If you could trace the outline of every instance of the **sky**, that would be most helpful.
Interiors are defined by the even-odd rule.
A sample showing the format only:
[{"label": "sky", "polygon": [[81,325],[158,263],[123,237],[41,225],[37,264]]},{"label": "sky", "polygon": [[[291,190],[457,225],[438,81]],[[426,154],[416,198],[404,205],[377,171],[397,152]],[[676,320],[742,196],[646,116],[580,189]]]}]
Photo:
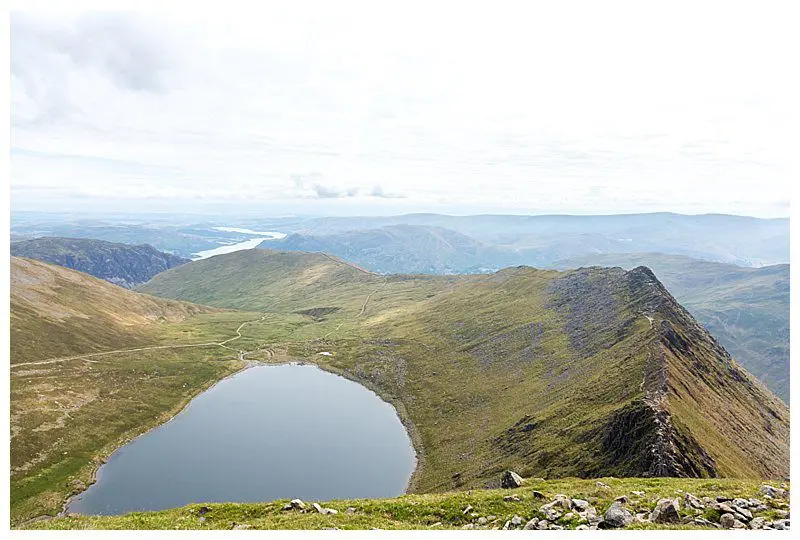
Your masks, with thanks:
[{"label": "sky", "polygon": [[252,212],[267,214],[390,214],[423,211],[463,214],[484,212],[602,214],[658,211],[731,213],[767,217],[789,216],[790,180],[797,178],[798,96],[793,18],[769,2],[750,3],[749,10],[727,3],[585,3],[559,2],[552,6],[496,2],[482,4],[397,2],[391,7],[342,2],[314,3],[293,1],[250,10],[127,12],[14,12],[11,17],[11,191],[13,211]]}]

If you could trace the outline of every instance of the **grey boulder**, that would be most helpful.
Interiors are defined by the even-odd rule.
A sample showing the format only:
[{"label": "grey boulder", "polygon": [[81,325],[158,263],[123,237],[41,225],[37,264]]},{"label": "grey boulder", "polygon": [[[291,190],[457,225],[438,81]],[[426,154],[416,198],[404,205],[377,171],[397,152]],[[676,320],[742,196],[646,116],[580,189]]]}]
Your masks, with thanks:
[{"label": "grey boulder", "polygon": [[506,470],[503,475],[501,480],[501,484],[502,488],[511,489],[519,487],[523,484],[523,478],[516,473],[510,470]]},{"label": "grey boulder", "polygon": [[720,518],[720,524],[723,528],[728,529],[733,528],[734,524],[736,520],[732,513],[723,513]]},{"label": "grey boulder", "polygon": [[654,523],[677,523],[681,521],[680,514],[680,507],[678,499],[660,499],[650,516],[650,521]]},{"label": "grey boulder", "polygon": [[618,502],[614,502],[606,511],[604,515],[604,519],[603,523],[606,528],[622,528],[632,523],[634,518],[631,512],[626,509]]}]

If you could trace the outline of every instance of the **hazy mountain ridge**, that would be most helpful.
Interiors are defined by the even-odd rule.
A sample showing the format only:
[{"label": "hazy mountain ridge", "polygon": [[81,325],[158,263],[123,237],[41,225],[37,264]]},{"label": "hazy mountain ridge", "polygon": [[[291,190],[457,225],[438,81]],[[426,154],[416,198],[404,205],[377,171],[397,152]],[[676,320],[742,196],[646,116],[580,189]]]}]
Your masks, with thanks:
[{"label": "hazy mountain ridge", "polygon": [[193,253],[244,239],[248,237],[214,230],[215,225],[316,236],[339,234],[397,225],[405,225],[446,228],[468,236],[492,248],[519,251],[524,257],[517,264],[546,266],[562,259],[607,252],[663,252],[746,266],[789,263],[789,222],[787,218],[765,219],[720,214],[688,215],[669,213],[614,215],[486,215],[458,216],[421,213],[392,216],[247,218],[227,216],[176,216],[171,221],[168,216],[154,215],[146,219],[127,216],[122,224],[107,218],[88,219],[70,215],[24,214],[12,221],[12,238],[19,239],[47,236],[84,237],[134,244],[148,243],[160,250],[190,257]]},{"label": "hazy mountain ridge", "polygon": [[606,252],[628,253],[657,252],[684,255],[702,259],[748,266],[789,263],[789,221],[785,218],[766,219],[720,214],[688,215],[669,213],[618,215],[489,215],[455,216],[435,214],[410,214],[398,216],[367,217],[282,218],[249,222],[254,227],[271,227],[302,234],[323,235],[402,224],[448,228],[495,248],[506,248],[520,251],[523,263],[536,266],[549,265],[561,259]]},{"label": "hazy mountain ridge", "polygon": [[521,259],[512,252],[488,246],[456,231],[434,226],[406,225],[388,225],[377,229],[359,230],[321,235],[304,235],[295,233],[282,240],[265,242],[260,246],[269,249],[289,251],[325,252],[355,263],[372,271],[384,274],[399,273],[448,274],[476,273],[518,263]]},{"label": "hazy mountain ridge", "polygon": [[26,257],[80,271],[126,288],[132,288],[147,281],[157,274],[172,267],[189,262],[189,260],[167,253],[162,252],[149,245],[131,245],[100,240],[80,238],[43,237],[11,243],[11,256]]}]

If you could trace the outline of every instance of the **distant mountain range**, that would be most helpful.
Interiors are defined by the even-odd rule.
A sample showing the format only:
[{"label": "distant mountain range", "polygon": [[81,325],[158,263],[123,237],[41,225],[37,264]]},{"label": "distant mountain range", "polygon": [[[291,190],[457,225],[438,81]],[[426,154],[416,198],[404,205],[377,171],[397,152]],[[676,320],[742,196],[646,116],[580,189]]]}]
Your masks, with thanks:
[{"label": "distant mountain range", "polygon": [[215,234],[213,230],[195,231],[190,227],[164,223],[123,223],[85,219],[71,219],[63,221],[26,221],[18,225],[12,223],[11,234],[12,242],[34,239],[44,237],[81,238],[133,245],[150,245],[161,251],[177,255],[189,259],[193,253],[218,247],[217,236],[224,241],[228,236]]},{"label": "distant mountain range", "polygon": [[358,217],[290,218],[255,220],[246,223],[253,228],[320,236],[398,225],[432,226],[446,228],[468,236],[488,246],[509,249],[521,256],[525,265],[546,266],[563,259],[602,253],[631,253],[654,252],[683,255],[701,259],[747,266],[759,266],[789,262],[789,219],[763,219],[739,216],[710,214],[693,216],[669,213],[641,214],[594,216],[556,215],[533,216],[505,215],[450,216],[435,214],[414,214],[384,217]]},{"label": "distant mountain range", "polygon": [[402,225],[446,228],[470,237],[487,247],[508,250],[522,259],[521,265],[548,266],[559,260],[602,253],[631,253],[654,252],[683,255],[701,259],[747,266],[759,266],[789,262],[789,219],[765,219],[726,215],[685,215],[669,213],[591,216],[549,215],[540,216],[504,215],[451,216],[436,214],[414,214],[380,217],[288,217],[276,218],[208,217],[182,216],[171,221],[168,215],[145,222],[127,219],[123,222],[69,216],[23,215],[12,217],[12,240],[50,236],[91,238],[131,244],[149,244],[160,250],[190,258],[194,253],[245,240],[255,236],[215,229],[219,226],[317,237]]},{"label": "distant mountain range", "polygon": [[323,252],[338,256],[372,271],[385,274],[392,273],[456,274],[486,272],[519,262],[519,257],[509,250],[491,247],[453,230],[432,226],[392,225],[375,229],[357,230],[321,235],[292,234],[281,240],[262,242],[261,248],[287,251]]},{"label": "distant mountain range", "polygon": [[11,256],[25,257],[55,264],[83,272],[126,288],[132,288],[149,280],[157,274],[172,267],[187,263],[189,260],[170,254],[161,252],[149,245],[131,245],[94,239],[46,237],[11,243]]}]

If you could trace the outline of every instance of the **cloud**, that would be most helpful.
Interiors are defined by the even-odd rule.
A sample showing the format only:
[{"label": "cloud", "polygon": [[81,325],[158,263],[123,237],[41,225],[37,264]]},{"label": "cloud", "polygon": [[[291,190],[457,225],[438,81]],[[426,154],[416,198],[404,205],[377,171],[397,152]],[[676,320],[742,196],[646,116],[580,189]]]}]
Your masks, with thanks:
[{"label": "cloud", "polygon": [[23,13],[11,13],[11,61],[12,95],[18,107],[12,107],[12,121],[19,123],[56,120],[72,112],[86,108],[108,91],[163,93],[168,91],[167,74],[175,65],[177,51],[163,30],[144,17],[136,14],[119,12],[100,12],[60,17],[38,17]]},{"label": "cloud", "polygon": [[[632,10],[623,17],[606,6],[588,9],[579,20],[568,7],[533,7],[527,17],[500,8],[460,10],[457,22],[445,8],[403,5],[388,15],[376,7],[356,12],[341,4],[310,9],[299,2],[257,17],[231,11],[224,17],[192,9],[178,15],[121,13],[11,15],[11,140],[11,174],[15,208],[38,209],[47,187],[69,207],[68,193],[92,194],[99,208],[114,193],[131,194],[130,211],[148,207],[139,194],[161,198],[177,210],[199,201],[257,205],[269,201],[290,201],[309,212],[363,206],[407,211],[439,204],[441,210],[610,213],[649,210],[735,211],[767,215],[784,214],[789,182],[796,178],[796,88],[791,79],[790,17],[726,7],[726,24],[720,26],[718,13],[693,7],[690,17],[676,7],[654,18]],[[770,30],[777,21],[786,26],[786,32]],[[372,24],[353,24],[357,14]],[[707,28],[715,27],[715,40],[709,40]]]},{"label": "cloud", "polygon": [[347,198],[356,197],[359,191],[357,187],[353,187],[345,189],[344,190],[316,183],[312,187],[318,198]]},{"label": "cloud", "polygon": [[392,199],[399,199],[406,198],[406,196],[402,194],[396,193],[387,192],[381,185],[375,185],[370,193],[371,196],[374,197]]}]

